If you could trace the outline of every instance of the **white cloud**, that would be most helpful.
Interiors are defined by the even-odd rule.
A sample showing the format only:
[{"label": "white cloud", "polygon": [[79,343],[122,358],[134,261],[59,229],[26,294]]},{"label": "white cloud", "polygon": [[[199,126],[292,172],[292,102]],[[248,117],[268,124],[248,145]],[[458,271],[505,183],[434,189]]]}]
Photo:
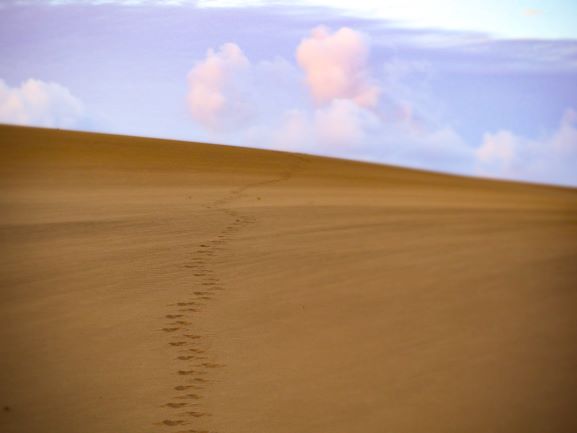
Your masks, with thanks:
[{"label": "white cloud", "polygon": [[308,147],[313,138],[311,135],[312,125],[310,117],[302,110],[293,109],[284,113],[282,118],[281,125],[270,138],[275,145],[282,149],[294,149],[296,143],[303,148]]},{"label": "white cloud", "polygon": [[314,123],[317,142],[323,147],[334,148],[336,145],[340,151],[361,146],[367,138],[371,131],[379,127],[379,120],[375,114],[370,111],[359,106],[349,100],[343,99],[336,99],[328,106],[317,109],[314,114]]},{"label": "white cloud", "polygon": [[[427,117],[434,110],[414,95],[424,93],[424,87],[404,84],[408,76],[420,75],[414,81],[422,82],[421,76],[429,72],[426,65],[391,64],[381,77],[381,86],[368,72],[368,39],[347,27],[334,32],[318,26],[296,49],[296,56],[302,70],[296,69],[284,59],[252,63],[235,43],[226,44],[217,51],[209,50],[206,58],[196,63],[188,76],[189,87],[188,100],[193,119],[210,133],[209,140],[230,144],[280,149],[327,155],[396,163],[420,167],[454,170],[465,162],[470,165],[473,160],[472,152],[454,130],[447,126],[439,127]],[[307,91],[314,96],[313,101],[306,95]]]},{"label": "white cloud", "polygon": [[503,130],[494,133],[488,133],[484,134],[483,142],[481,146],[477,149],[475,153],[478,160],[482,165],[489,167],[502,173],[506,174],[511,170],[521,144],[521,139],[509,131]]},{"label": "white cloud", "polygon": [[[479,148],[468,146],[455,129],[443,121],[435,102],[423,95],[429,94],[427,80],[431,72],[428,64],[408,64],[393,61],[387,64],[378,82],[367,73],[368,43],[363,36],[347,28],[333,33],[324,28],[318,28],[296,48],[296,56],[302,70],[297,70],[283,59],[252,64],[236,44],[226,44],[217,51],[209,50],[206,58],[196,64],[189,74],[189,103],[194,120],[214,133],[213,140],[231,144],[272,148],[390,163],[421,168],[463,173],[476,172],[481,175],[546,182],[577,183],[577,112],[570,109],[565,112],[557,130],[538,140],[527,139],[507,130],[486,133]],[[307,90],[314,95],[314,103],[302,93]]]},{"label": "white cloud", "polygon": [[577,112],[571,108],[566,110],[561,119],[558,129],[552,133],[536,140],[525,138],[506,130],[485,134],[482,144],[475,152],[478,174],[489,176],[541,182],[551,182],[563,184],[577,184]]},{"label": "white cloud", "polygon": [[4,81],[0,80],[0,122],[20,125],[69,128],[77,125],[84,118],[84,108],[82,102],[70,93],[68,89],[56,83],[46,82],[30,78],[18,87],[9,87]]},{"label": "white cloud", "polygon": [[205,59],[197,63],[188,74],[188,82],[189,88],[187,98],[190,111],[194,120],[205,127],[212,130],[224,130],[237,127],[246,121],[250,116],[250,99],[243,95],[242,77],[250,70],[250,63],[238,45],[231,43],[226,43],[217,51],[209,50]]},{"label": "white cloud", "polygon": [[361,34],[345,26],[332,34],[326,27],[317,27],[312,31],[310,36],[302,40],[297,49],[296,56],[299,64],[304,70],[309,88],[315,100],[319,104],[327,103],[335,99],[348,99],[363,107],[374,107],[378,104],[379,89],[371,80],[368,70],[368,59],[369,49],[367,39]]}]

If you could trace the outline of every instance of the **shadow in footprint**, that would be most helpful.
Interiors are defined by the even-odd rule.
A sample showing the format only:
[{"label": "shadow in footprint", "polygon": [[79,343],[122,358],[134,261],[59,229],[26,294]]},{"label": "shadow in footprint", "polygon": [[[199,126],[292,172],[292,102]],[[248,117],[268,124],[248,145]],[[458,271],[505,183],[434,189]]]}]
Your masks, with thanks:
[{"label": "shadow in footprint", "polygon": [[185,421],[179,420],[163,420],[160,424],[160,425],[171,426],[177,426],[185,424]]},{"label": "shadow in footprint", "polygon": [[163,405],[160,407],[178,408],[186,407],[189,404],[187,403],[168,403]]}]

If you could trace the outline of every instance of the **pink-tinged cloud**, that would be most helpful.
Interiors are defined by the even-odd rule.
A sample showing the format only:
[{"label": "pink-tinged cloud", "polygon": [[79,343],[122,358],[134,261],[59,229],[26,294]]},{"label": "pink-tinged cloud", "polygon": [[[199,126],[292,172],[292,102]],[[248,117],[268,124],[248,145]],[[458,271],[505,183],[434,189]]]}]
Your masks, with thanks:
[{"label": "pink-tinged cloud", "polygon": [[538,140],[532,140],[517,135],[510,131],[503,130],[496,133],[486,133],[480,147],[476,149],[475,154],[477,162],[477,172],[482,175],[534,181],[577,184],[577,112],[573,109],[567,109],[561,119],[558,129]]},{"label": "pink-tinged cloud", "polygon": [[[323,27],[318,27],[297,47],[297,59],[302,67],[296,69],[284,59],[251,63],[236,44],[230,42],[217,51],[209,50],[206,57],[197,63],[189,74],[188,102],[193,119],[210,133],[209,139],[225,143],[319,153],[335,156],[351,156],[366,159],[376,156],[409,164],[422,165],[420,155],[426,155],[435,160],[438,165],[449,167],[456,160],[473,159],[461,139],[451,128],[441,128],[423,122],[413,103],[413,93],[405,90],[401,82],[407,67],[385,86],[396,90],[392,95],[385,94],[379,104],[379,88],[368,72],[368,41],[359,33],[347,28],[331,33]],[[308,90],[313,94],[315,104],[306,94]]]},{"label": "pink-tinged cloud", "polygon": [[70,93],[68,89],[56,83],[46,82],[30,78],[18,87],[10,87],[4,81],[0,80],[0,123],[34,126],[71,128],[77,126],[84,116],[84,108],[82,102]]},{"label": "pink-tinged cloud", "polygon": [[340,29],[332,34],[326,27],[317,27],[312,31],[310,36],[302,40],[297,49],[296,55],[298,63],[304,71],[309,89],[316,103],[320,105],[327,103],[335,99],[348,99],[363,107],[373,108],[377,105],[379,96],[379,88],[371,79],[368,69],[368,62],[369,48],[367,39],[360,33],[346,27]]},{"label": "pink-tinged cloud", "polygon": [[248,103],[242,95],[242,89],[239,85],[239,77],[249,69],[250,63],[238,45],[231,43],[225,43],[218,51],[208,50],[206,58],[196,64],[188,74],[188,84],[189,88],[187,96],[188,107],[193,118],[196,122],[211,130],[224,130],[229,129],[246,118],[248,114]]}]

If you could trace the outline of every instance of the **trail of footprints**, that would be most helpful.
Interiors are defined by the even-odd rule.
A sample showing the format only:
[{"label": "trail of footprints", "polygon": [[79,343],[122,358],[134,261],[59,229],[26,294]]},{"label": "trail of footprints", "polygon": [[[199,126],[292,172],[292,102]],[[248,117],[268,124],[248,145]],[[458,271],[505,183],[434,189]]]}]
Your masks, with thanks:
[{"label": "trail of footprints", "polygon": [[202,408],[202,391],[210,381],[208,378],[210,370],[220,368],[224,366],[210,361],[204,336],[194,333],[191,329],[193,314],[201,312],[216,295],[224,289],[220,280],[211,268],[211,262],[229,239],[237,232],[252,221],[249,217],[241,216],[227,209],[219,209],[220,203],[213,203],[207,208],[220,210],[230,216],[232,221],[213,239],[199,245],[190,261],[183,266],[190,269],[197,281],[189,297],[169,305],[169,312],[165,315],[166,323],[161,330],[170,336],[169,345],[174,349],[176,359],[183,364],[175,373],[179,379],[179,384],[173,388],[175,392],[171,401],[164,403],[162,407],[173,410],[173,415],[157,424],[169,428],[176,433],[215,433],[196,428],[184,430],[173,430],[172,428],[189,426],[199,424],[198,420],[212,415]]},{"label": "trail of footprints", "polygon": [[291,177],[295,169],[300,166],[304,159],[296,156],[297,164],[275,179],[249,184],[231,191],[229,195],[204,206],[208,211],[218,211],[228,216],[230,221],[215,237],[198,245],[191,258],[183,267],[190,269],[197,279],[196,286],[187,299],[183,299],[169,305],[165,325],[161,330],[169,336],[168,344],[175,353],[175,357],[182,365],[175,373],[180,383],[174,387],[175,394],[170,401],[160,405],[173,413],[155,425],[168,428],[171,433],[217,433],[197,427],[203,419],[212,415],[204,409],[202,402],[202,393],[206,386],[210,384],[210,371],[225,366],[209,360],[208,343],[205,336],[194,333],[191,329],[193,315],[202,312],[211,300],[224,290],[223,284],[212,268],[212,261],[232,238],[245,227],[255,222],[252,217],[246,216],[226,207],[227,204],[240,198],[247,189],[287,180]]}]

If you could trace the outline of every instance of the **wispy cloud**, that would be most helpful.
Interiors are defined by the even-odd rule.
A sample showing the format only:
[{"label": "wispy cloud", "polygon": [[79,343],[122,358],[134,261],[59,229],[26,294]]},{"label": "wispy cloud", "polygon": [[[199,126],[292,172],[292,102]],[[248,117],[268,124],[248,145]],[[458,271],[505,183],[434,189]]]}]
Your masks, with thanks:
[{"label": "wispy cloud", "polygon": [[577,3],[565,0],[549,0],[538,8],[525,7],[524,13],[532,16],[541,15],[540,26],[528,26],[519,11],[519,2],[504,2],[500,0],[469,1],[451,0],[424,1],[420,0],[275,0],[267,2],[260,0],[198,0],[201,7],[236,7],[259,6],[267,4],[280,4],[296,6],[318,6],[330,8],[350,16],[392,21],[403,27],[482,32],[503,38],[526,39],[540,38],[544,39],[577,38],[577,29],[574,25],[573,18],[577,12]]},{"label": "wispy cloud", "polygon": [[[192,6],[203,9],[262,8],[274,6],[298,8],[324,8],[338,14],[345,14],[351,17],[385,20],[406,28],[425,28],[441,30],[476,31],[502,38],[525,39],[542,39],[577,38],[577,29],[574,25],[573,18],[577,12],[577,3],[565,0],[549,0],[536,8],[529,2],[505,2],[498,0],[473,1],[439,0],[431,3],[420,0],[236,0],[4,0],[1,6],[14,5],[102,5],[137,6]],[[526,16],[536,17],[540,17],[538,25],[527,25]]]}]

